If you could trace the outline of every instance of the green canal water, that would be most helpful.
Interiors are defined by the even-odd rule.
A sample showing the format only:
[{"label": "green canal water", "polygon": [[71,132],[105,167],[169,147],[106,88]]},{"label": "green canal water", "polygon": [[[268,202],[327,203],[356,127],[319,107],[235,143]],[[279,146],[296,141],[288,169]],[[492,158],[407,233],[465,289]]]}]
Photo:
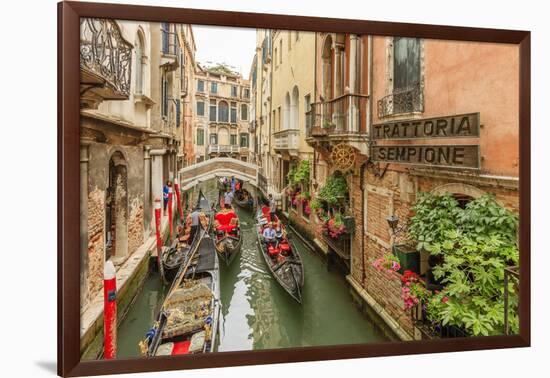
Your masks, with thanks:
[{"label": "green canal water", "polygon": [[[316,254],[305,246],[296,235],[292,236],[304,262],[305,276],[302,305],[296,303],[272,278],[258,249],[253,214],[238,208],[242,233],[244,238],[241,252],[228,268],[220,263],[220,279],[222,308],[217,351],[229,351],[365,343],[388,341],[389,339],[377,324],[359,310],[353,302],[348,286],[340,273],[328,269],[324,261]],[[139,357],[138,344],[155,320],[166,289],[162,288],[158,275],[152,272],[147,278],[143,288],[118,330],[118,358]],[[201,184],[203,191],[213,201],[217,196],[217,190],[213,182]]]}]

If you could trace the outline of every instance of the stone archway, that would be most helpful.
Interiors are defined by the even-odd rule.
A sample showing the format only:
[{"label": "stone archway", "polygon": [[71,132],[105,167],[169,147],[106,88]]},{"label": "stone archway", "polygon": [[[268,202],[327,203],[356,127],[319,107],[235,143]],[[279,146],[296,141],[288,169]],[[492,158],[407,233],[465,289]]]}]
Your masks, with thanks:
[{"label": "stone archway", "polygon": [[440,195],[448,193],[453,194],[460,194],[468,196],[474,198],[478,198],[487,193],[486,192],[478,188],[468,184],[460,183],[450,183],[435,187],[430,193]]},{"label": "stone archway", "polygon": [[116,263],[124,260],[128,254],[128,188],[127,163],[125,157],[119,150],[113,153],[109,162],[108,187],[106,192],[105,211],[106,224],[105,233],[106,246],[105,253],[105,261],[112,257]]}]

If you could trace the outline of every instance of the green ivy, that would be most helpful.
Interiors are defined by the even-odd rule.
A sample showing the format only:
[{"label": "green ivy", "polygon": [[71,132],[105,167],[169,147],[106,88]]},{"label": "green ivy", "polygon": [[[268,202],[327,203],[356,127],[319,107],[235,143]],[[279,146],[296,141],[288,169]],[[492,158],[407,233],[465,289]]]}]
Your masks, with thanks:
[{"label": "green ivy", "polygon": [[[516,244],[518,221],[517,215],[499,205],[492,196],[486,195],[471,201],[463,210],[451,195],[421,194],[413,209],[415,214],[412,218],[409,233],[417,242],[417,249],[426,251],[433,255],[441,256],[443,263],[433,268],[434,277],[442,282],[444,289],[430,297],[427,303],[427,315],[430,320],[459,327],[474,335],[491,335],[502,334],[504,329],[504,267],[512,265],[517,265],[519,261],[519,252]],[[517,308],[518,298],[514,288],[515,280],[509,282],[509,295],[510,309]],[[518,332],[519,322],[516,311],[509,311],[510,328],[512,332]]]},{"label": "green ivy", "polygon": [[288,173],[287,177],[291,186],[295,187],[301,184],[308,185],[310,180],[310,165],[309,160],[302,160],[296,167],[292,167]]},{"label": "green ivy", "polygon": [[347,183],[344,177],[340,176],[335,176],[333,175],[328,178],[324,186],[319,190],[318,194],[318,198],[323,201],[327,202],[328,205],[333,206],[337,205],[347,198],[348,194],[348,188]]}]

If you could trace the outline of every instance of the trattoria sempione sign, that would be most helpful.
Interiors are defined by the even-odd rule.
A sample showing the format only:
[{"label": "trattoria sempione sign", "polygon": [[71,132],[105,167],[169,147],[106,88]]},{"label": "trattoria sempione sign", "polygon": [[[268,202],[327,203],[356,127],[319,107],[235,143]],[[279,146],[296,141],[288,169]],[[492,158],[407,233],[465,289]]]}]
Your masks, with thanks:
[{"label": "trattoria sempione sign", "polygon": [[380,145],[372,147],[372,160],[380,162],[405,164],[426,165],[443,167],[466,168],[479,168],[479,145]]},{"label": "trattoria sempione sign", "polygon": [[468,114],[413,120],[407,120],[397,121],[380,124],[376,124],[372,126],[372,139],[377,140],[414,139],[427,138],[444,138],[467,137],[479,137],[479,113],[472,113]]},{"label": "trattoria sempione sign", "polygon": [[[372,126],[372,140],[379,140],[412,141],[416,139],[462,138],[466,137],[478,138],[480,134],[480,117],[479,113],[466,114],[422,119],[394,121],[382,124],[376,124]],[[371,148],[371,160],[381,162],[446,167],[476,169],[480,168],[480,158],[479,145],[454,145],[450,144],[440,145],[433,145],[398,144],[394,145],[376,145]]]}]

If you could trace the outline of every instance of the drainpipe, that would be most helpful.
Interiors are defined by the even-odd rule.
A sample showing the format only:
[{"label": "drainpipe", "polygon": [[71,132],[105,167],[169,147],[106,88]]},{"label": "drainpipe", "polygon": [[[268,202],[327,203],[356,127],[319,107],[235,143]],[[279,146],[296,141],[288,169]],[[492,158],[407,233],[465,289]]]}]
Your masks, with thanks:
[{"label": "drainpipe", "polygon": [[[361,286],[363,286],[366,278],[364,249],[365,245],[365,182],[364,175],[368,160],[362,164],[360,170],[361,206],[361,233],[362,237],[361,241],[362,275]],[[367,72],[368,76],[367,89],[368,101],[367,124],[369,132],[369,147],[370,145],[370,138],[372,126],[372,112],[373,72],[373,48],[372,43],[373,39],[370,34],[367,39],[368,43],[368,63]],[[369,150],[369,154],[368,159],[370,159],[370,147]]]}]

